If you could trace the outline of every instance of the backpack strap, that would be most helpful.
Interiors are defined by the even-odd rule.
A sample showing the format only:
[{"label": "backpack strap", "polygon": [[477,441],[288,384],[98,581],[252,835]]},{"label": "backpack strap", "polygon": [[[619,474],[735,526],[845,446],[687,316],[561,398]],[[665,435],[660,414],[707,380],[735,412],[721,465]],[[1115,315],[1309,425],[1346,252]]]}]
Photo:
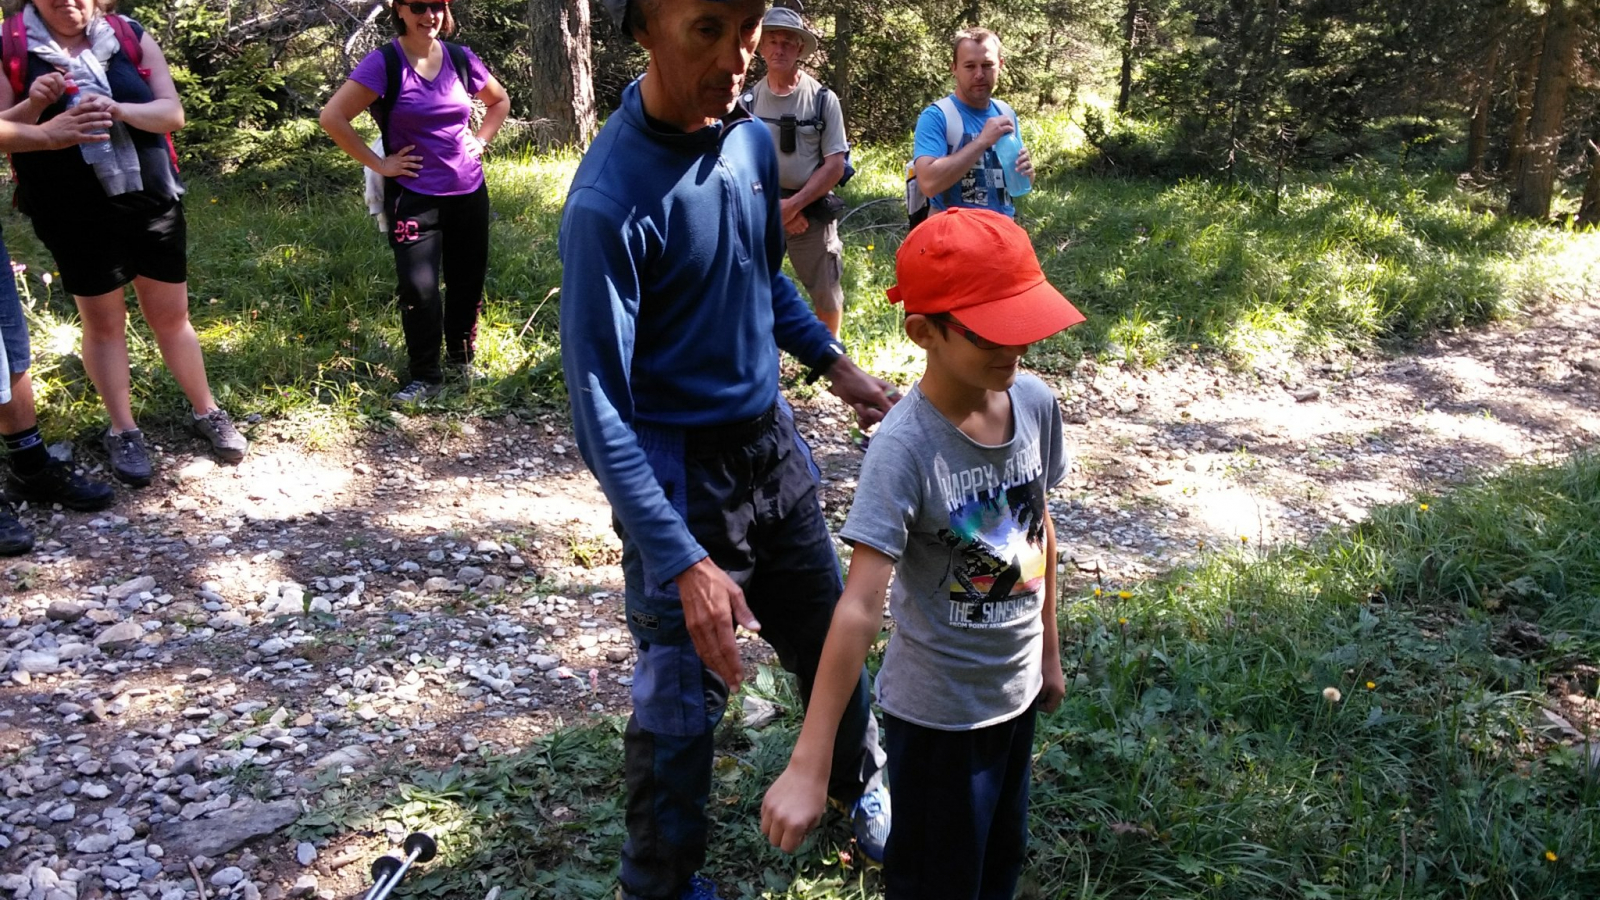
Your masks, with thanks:
[{"label": "backpack strap", "polygon": [[380,45],[379,51],[384,61],[385,75],[385,91],[369,108],[369,112],[379,127],[380,133],[384,138],[384,148],[387,152],[387,133],[389,117],[400,90],[402,63],[394,43],[390,41]]},{"label": "backpack strap", "polygon": [[20,11],[4,18],[0,26],[0,57],[3,61],[6,76],[14,95],[14,102],[20,102],[25,99],[27,58],[28,54],[24,16]]},{"label": "backpack strap", "polygon": [[814,125],[819,134],[824,133],[826,129],[825,107],[828,99],[831,95],[831,91],[824,85],[819,84],[816,96],[816,106],[814,116]]},{"label": "backpack strap", "polygon": [[458,80],[464,91],[471,95],[469,86],[471,71],[465,49],[462,45],[441,41],[448,57],[451,61]]},{"label": "backpack strap", "polygon": [[142,78],[148,81],[150,74],[150,70],[142,65],[142,43],[134,33],[128,19],[124,16],[116,14],[111,14],[104,17],[116,36],[123,52],[133,64]]},{"label": "backpack strap", "polygon": [[948,95],[937,100],[934,104],[941,112],[945,119],[947,152],[952,153],[958,148],[964,134],[962,117],[952,96]]}]

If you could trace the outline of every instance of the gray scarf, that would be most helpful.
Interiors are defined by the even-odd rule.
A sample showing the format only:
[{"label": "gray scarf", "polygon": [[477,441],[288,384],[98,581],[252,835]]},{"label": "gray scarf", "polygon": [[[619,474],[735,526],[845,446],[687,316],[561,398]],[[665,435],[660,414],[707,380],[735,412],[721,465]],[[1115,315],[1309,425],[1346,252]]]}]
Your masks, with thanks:
[{"label": "gray scarf", "polygon": [[[112,95],[104,64],[122,48],[114,31],[101,15],[94,15],[87,24],[86,33],[90,46],[88,51],[72,56],[65,51],[46,27],[33,5],[29,3],[23,9],[29,52],[56,68],[78,86],[80,94],[95,93],[111,99]],[[110,131],[111,157],[92,166],[107,196],[113,196],[144,189],[137,151],[126,126],[123,122],[114,122]]]}]

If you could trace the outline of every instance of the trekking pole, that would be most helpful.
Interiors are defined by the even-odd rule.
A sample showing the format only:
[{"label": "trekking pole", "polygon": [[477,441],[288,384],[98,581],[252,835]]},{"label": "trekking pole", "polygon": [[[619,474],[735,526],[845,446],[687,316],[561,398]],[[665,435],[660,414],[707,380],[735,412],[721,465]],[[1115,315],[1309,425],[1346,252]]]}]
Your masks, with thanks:
[{"label": "trekking pole", "polygon": [[[375,894],[370,894],[366,900],[385,900],[402,879],[407,871],[414,862],[427,862],[434,858],[437,849],[436,842],[427,834],[420,832],[413,832],[405,839],[402,849],[408,854],[404,861],[399,861],[392,857],[384,857],[374,863],[374,876],[378,875],[378,864],[388,860],[396,861],[398,865],[386,882],[382,881],[374,885]],[[385,869],[389,868],[391,864],[385,864]]]}]

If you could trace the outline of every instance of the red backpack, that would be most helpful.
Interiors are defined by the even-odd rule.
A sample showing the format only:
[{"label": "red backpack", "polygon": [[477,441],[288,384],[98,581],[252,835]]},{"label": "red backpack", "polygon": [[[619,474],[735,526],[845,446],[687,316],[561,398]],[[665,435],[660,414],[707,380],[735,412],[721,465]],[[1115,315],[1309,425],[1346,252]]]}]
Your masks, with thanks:
[{"label": "red backpack", "polygon": [[[24,15],[20,11],[5,18],[0,25],[0,59],[3,63],[6,76],[14,95],[14,103],[26,99],[26,83],[28,48]],[[126,17],[109,13],[105,18],[115,34],[124,54],[135,67],[141,77],[148,83],[150,70],[142,65],[142,47]],[[165,139],[174,171],[178,171],[178,159],[171,135],[167,132]]]}]

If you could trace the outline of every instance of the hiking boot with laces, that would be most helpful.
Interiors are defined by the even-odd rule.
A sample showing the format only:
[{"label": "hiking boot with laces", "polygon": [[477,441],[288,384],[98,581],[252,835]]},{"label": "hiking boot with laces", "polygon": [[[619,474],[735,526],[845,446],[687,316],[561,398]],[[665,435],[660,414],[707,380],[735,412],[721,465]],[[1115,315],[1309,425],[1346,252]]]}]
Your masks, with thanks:
[{"label": "hiking boot with laces", "polygon": [[202,416],[194,417],[193,427],[196,432],[210,442],[214,455],[223,462],[236,463],[243,459],[249,446],[247,439],[238,432],[227,413],[219,407]]},{"label": "hiking boot with laces", "polygon": [[442,388],[441,384],[419,380],[413,380],[398,391],[393,396],[394,403],[405,404],[417,403],[430,398],[438,394]]},{"label": "hiking boot with laces", "polygon": [[104,438],[104,446],[109,457],[113,473],[121,481],[135,487],[147,486],[153,477],[152,465],[142,432],[136,429],[119,433],[107,432]]},{"label": "hiking boot with laces", "polygon": [[25,476],[13,471],[7,480],[7,489],[12,498],[43,506],[58,504],[65,508],[80,511],[96,511],[105,509],[112,505],[115,497],[113,488],[108,484],[83,477],[66,463],[52,459],[41,471]]},{"label": "hiking boot with laces", "polygon": [[9,503],[0,500],[0,556],[16,556],[29,552],[34,544],[34,537],[31,531],[16,517],[15,512]]},{"label": "hiking boot with laces", "polygon": [[891,806],[888,788],[880,784],[872,790],[863,794],[849,810],[855,839],[864,856],[874,864],[881,865],[884,861],[886,844],[891,828]]}]

